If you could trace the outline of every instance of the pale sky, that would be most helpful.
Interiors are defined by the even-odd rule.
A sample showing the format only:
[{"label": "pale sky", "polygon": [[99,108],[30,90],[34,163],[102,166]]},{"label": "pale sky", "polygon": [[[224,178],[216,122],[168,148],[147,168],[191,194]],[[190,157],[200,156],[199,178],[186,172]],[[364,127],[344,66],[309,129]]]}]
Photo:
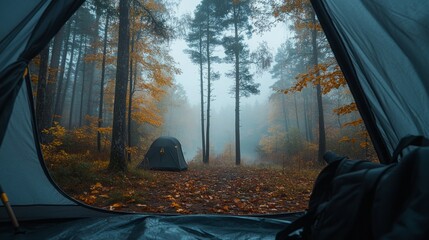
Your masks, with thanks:
[{"label": "pale sky", "polygon": [[[184,86],[188,99],[191,105],[199,105],[200,101],[199,71],[199,67],[191,62],[188,55],[182,51],[188,48],[185,40],[175,40],[171,46],[171,54],[174,58],[182,72],[181,75],[176,76],[176,81]],[[212,103],[213,109],[218,110],[225,106],[234,105],[234,99],[229,93],[234,80],[225,76],[225,73],[232,68],[232,65],[221,64],[216,64],[212,67],[221,73],[220,79],[212,83],[214,94],[214,100]],[[254,34],[248,42],[251,51],[255,50],[260,42],[265,41],[267,42],[274,57],[277,48],[287,39],[288,35],[285,24],[278,24],[275,28],[261,36]],[[268,73],[261,75],[254,75],[255,82],[261,83],[260,89],[261,93],[258,95],[253,95],[246,99],[241,100],[242,104],[251,104],[257,101],[258,103],[266,102],[272,91],[269,87],[273,84],[275,80],[271,79],[271,75]],[[195,7],[199,4],[200,0],[182,0],[178,7],[177,12],[180,14],[193,13]],[[219,48],[220,53],[223,54],[223,48]]]}]

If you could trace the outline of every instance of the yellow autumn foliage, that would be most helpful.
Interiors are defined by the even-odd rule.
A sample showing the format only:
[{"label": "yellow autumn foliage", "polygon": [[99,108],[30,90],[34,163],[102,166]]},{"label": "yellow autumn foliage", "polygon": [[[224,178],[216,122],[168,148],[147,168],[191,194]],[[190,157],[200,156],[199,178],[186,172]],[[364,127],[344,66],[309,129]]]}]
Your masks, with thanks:
[{"label": "yellow autumn foliage", "polygon": [[350,114],[348,113],[356,112],[357,110],[357,106],[355,102],[352,102],[352,103],[345,105],[344,105],[333,110],[335,114],[341,115]]},{"label": "yellow autumn foliage", "polygon": [[304,73],[299,74],[296,78],[296,82],[289,88],[284,90],[285,94],[302,91],[304,88],[309,86],[310,84],[315,86],[319,84],[322,88],[322,93],[327,94],[333,90],[346,86],[347,83],[343,75],[341,70],[334,59],[327,62],[319,64],[308,69],[308,71]]}]

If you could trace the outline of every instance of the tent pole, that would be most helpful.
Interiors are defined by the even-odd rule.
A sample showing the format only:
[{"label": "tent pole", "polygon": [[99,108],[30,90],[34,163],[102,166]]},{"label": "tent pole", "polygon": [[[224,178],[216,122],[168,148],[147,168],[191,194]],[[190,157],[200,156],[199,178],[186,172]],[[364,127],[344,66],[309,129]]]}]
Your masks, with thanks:
[{"label": "tent pole", "polygon": [[0,190],[1,200],[7,211],[12,223],[15,230],[15,233],[22,233],[22,231],[20,230],[18,221],[16,217],[10,204],[7,196],[0,184]]}]

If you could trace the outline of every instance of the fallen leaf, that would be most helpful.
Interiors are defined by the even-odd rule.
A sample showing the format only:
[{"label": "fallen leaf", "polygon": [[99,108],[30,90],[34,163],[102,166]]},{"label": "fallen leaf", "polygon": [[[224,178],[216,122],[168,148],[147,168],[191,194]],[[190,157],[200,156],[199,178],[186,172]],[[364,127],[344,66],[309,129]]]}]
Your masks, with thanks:
[{"label": "fallen leaf", "polygon": [[120,208],[124,205],[121,203],[115,203],[109,207],[114,208],[116,208],[114,209]]},{"label": "fallen leaf", "polygon": [[180,207],[180,204],[176,203],[177,202],[172,202],[170,206],[176,208]]}]

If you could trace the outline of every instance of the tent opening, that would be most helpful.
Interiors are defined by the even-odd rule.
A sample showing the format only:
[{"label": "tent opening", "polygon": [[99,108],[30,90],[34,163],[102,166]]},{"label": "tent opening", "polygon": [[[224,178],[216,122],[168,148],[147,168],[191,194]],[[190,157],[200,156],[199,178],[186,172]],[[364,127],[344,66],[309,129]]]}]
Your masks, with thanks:
[{"label": "tent opening", "polygon": [[[54,37],[29,61],[28,72],[23,78],[31,78],[19,87],[0,150],[5,175],[13,179],[8,172],[16,164],[6,156],[15,156],[23,163],[21,176],[14,189],[8,188],[12,201],[19,205],[46,205],[75,206],[79,202],[107,210],[153,213],[264,214],[303,211],[309,198],[313,182],[321,168],[321,154],[329,150],[358,159],[376,160],[377,156],[355,102],[310,4],[285,12],[281,5],[252,5],[247,0],[239,4],[220,6],[208,1],[176,3],[172,1],[123,5],[113,2],[86,1],[58,30]],[[29,16],[44,17],[41,13],[47,6],[29,6]],[[13,56],[23,45],[12,42],[6,56]],[[157,139],[167,139],[161,136],[170,136],[174,143],[155,147]],[[32,194],[47,196],[33,202],[26,202]],[[28,28],[36,28],[42,23],[28,21]],[[16,38],[24,42],[30,37],[17,34]],[[242,18],[234,18],[234,11],[240,11]],[[6,64],[9,58],[5,57],[0,62]],[[29,178],[37,179],[28,185]],[[18,189],[35,189],[23,192]]]}]

